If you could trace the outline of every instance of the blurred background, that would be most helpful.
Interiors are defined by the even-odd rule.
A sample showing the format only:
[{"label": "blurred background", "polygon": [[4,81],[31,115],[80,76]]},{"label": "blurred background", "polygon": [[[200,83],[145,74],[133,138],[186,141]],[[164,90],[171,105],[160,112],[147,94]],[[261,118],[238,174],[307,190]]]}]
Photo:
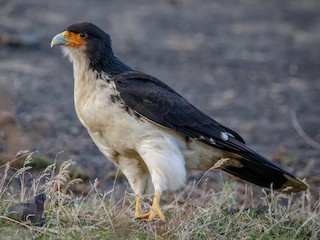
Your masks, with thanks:
[{"label": "blurred background", "polygon": [[[113,185],[115,169],[98,150],[76,117],[73,102],[73,85],[72,66],[58,48],[50,49],[51,38],[71,24],[81,21],[89,21],[97,25],[111,35],[115,54],[133,68],[150,74],[166,82],[196,106],[218,121],[238,132],[250,147],[278,163],[301,178],[306,178],[314,192],[319,192],[320,170],[320,0],[243,0],[239,1],[179,0],[164,0],[160,1],[140,0],[127,1],[123,0],[91,0],[50,1],[38,0],[0,0],[0,152],[1,164],[14,158],[18,150],[37,151],[38,164],[50,164],[56,159],[60,162],[71,158],[76,161],[74,171],[85,180],[102,179],[101,184],[105,189]],[[221,178],[217,171],[210,174],[212,179]],[[192,173],[196,179],[200,173]],[[125,179],[119,181],[126,185]]]}]

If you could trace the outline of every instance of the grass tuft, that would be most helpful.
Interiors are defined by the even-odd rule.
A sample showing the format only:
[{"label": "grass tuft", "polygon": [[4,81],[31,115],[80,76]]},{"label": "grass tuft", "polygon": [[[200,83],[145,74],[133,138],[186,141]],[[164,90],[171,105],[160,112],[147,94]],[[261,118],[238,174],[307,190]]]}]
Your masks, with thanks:
[{"label": "grass tuft", "polygon": [[[240,201],[235,182],[224,181],[219,191],[210,190],[206,191],[199,191],[200,183],[194,183],[187,186],[182,192],[176,195],[180,198],[163,205],[166,222],[158,221],[150,223],[133,219],[135,198],[132,193],[126,192],[121,200],[115,200],[113,196],[113,189],[105,193],[99,192],[97,180],[91,183],[89,193],[79,196],[73,193],[71,187],[80,183],[82,179],[71,179],[69,170],[74,162],[70,160],[64,162],[58,167],[56,163],[47,166],[37,177],[33,177],[29,170],[32,170],[33,153],[25,152],[26,156],[21,169],[14,169],[10,166],[16,159],[6,163],[0,167],[0,239],[25,239],[182,239],[320,239],[320,200],[314,201],[309,191],[291,196],[264,191],[264,195],[256,205],[251,201]],[[21,222],[11,219],[7,215],[7,209],[12,205],[32,199],[35,195],[44,190],[48,196],[45,205],[45,221],[42,227],[35,226],[28,222]],[[147,196],[143,204],[143,209],[149,209],[151,196]],[[249,191],[248,195],[252,198],[253,193]]]}]

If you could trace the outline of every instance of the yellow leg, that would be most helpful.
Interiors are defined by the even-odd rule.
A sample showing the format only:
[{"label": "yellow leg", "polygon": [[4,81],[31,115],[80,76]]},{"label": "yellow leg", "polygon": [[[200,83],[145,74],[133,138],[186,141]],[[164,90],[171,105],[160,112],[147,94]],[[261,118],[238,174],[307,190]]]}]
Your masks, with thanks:
[{"label": "yellow leg", "polygon": [[141,200],[140,196],[136,196],[136,200],[135,213],[134,218],[136,219],[141,217]]},{"label": "yellow leg", "polygon": [[[160,195],[159,191],[155,191],[154,199],[153,202],[151,211],[145,214],[141,214],[140,205],[140,198],[137,197],[135,218],[146,219],[149,221],[152,221],[156,216],[160,218],[160,219],[164,221],[165,219],[163,214],[161,210],[159,205],[160,201]],[[138,212],[139,213],[139,217],[138,214],[136,218],[136,215]],[[137,205],[138,206],[140,207],[137,208]]]}]

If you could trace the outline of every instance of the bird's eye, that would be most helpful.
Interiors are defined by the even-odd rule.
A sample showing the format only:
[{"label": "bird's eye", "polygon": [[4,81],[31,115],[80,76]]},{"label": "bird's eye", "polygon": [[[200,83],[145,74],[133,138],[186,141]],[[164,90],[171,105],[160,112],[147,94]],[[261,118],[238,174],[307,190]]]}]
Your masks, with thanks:
[{"label": "bird's eye", "polygon": [[78,35],[82,38],[86,38],[88,36],[87,33],[83,32]]}]

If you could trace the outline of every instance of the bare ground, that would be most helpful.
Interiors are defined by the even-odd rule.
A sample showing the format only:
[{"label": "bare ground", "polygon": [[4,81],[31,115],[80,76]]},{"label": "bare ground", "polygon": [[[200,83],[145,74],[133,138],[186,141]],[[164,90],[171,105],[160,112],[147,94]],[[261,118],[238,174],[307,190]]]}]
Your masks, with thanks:
[{"label": "bare ground", "polygon": [[[56,158],[57,152],[64,151],[58,157],[59,162],[71,158],[77,162],[76,168],[85,173],[91,179],[107,176],[103,182],[107,188],[113,184],[114,167],[99,152],[76,117],[73,105],[73,90],[72,67],[66,58],[62,58],[60,51],[49,47],[52,37],[70,24],[81,21],[91,21],[107,31],[112,37],[115,51],[120,58],[136,69],[153,75],[166,82],[194,104],[214,118],[238,132],[252,148],[279,163],[302,178],[306,177],[314,192],[319,192],[320,174],[319,149],[306,143],[293,126],[291,113],[295,111],[299,123],[308,136],[320,143],[320,14],[320,2],[316,0],[226,1],[191,0],[151,1],[144,0],[134,1],[92,1],[76,0],[66,1],[14,0],[10,1],[0,0],[0,124],[1,131],[0,150],[8,159],[16,151],[25,148],[38,151],[49,162]],[[213,179],[219,178],[219,173],[212,173]]]}]

